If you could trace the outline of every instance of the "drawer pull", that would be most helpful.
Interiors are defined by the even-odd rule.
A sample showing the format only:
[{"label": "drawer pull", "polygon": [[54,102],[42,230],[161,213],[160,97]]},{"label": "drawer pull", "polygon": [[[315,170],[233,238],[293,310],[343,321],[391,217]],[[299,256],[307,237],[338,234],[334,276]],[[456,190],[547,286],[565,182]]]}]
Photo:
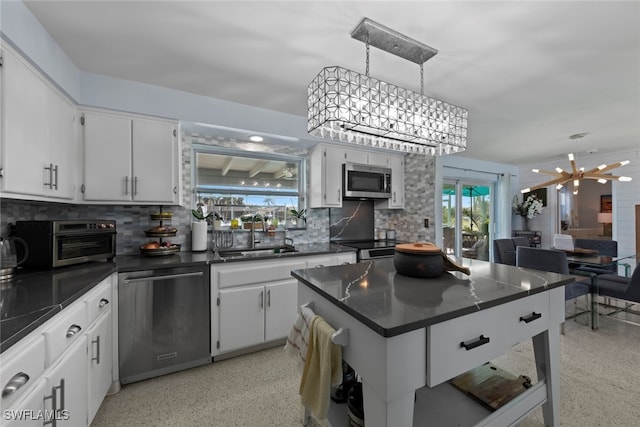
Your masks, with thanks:
[{"label": "drawer pull", "polygon": [[99,308],[103,308],[105,306],[109,304],[109,300],[108,300],[104,298],[103,297],[100,301],[99,306]]},{"label": "drawer pull", "polygon": [[30,378],[27,374],[23,372],[19,372],[10,379],[2,391],[2,396],[3,398],[12,394],[19,390],[20,388],[28,382]]},{"label": "drawer pull", "polygon": [[482,335],[477,339],[472,341],[462,342],[460,343],[460,347],[464,348],[468,351],[477,347],[481,346],[490,342],[490,338],[488,337],[484,337],[484,335]]},{"label": "drawer pull", "polygon": [[69,338],[73,337],[74,335],[82,329],[79,325],[73,324],[74,325],[70,326],[66,333],[66,337]]},{"label": "drawer pull", "polygon": [[542,315],[543,314],[534,312],[530,315],[525,317],[525,316],[520,317],[519,321],[524,321],[525,323],[529,323],[533,321],[542,317]]}]

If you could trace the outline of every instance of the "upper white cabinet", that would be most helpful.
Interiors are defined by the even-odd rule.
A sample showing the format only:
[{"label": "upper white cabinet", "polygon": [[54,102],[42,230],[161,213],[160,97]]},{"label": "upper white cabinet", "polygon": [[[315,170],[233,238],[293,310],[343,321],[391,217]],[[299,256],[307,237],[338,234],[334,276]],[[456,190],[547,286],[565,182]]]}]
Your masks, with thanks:
[{"label": "upper white cabinet", "polygon": [[76,121],[75,106],[55,88],[21,56],[9,49],[3,49],[2,54],[3,59],[2,72],[2,157],[0,166],[2,170],[2,190],[19,198],[35,196],[42,198],[73,199],[76,190],[77,140],[75,131]]},{"label": "upper white cabinet", "polygon": [[103,202],[126,202],[164,204],[177,204],[179,200],[179,176],[180,170],[179,155],[178,126],[176,122],[165,120],[137,117],[99,111],[84,111],[82,115],[84,148],[84,180],[83,184],[84,200]]},{"label": "upper white cabinet", "polygon": [[404,155],[400,153],[377,152],[364,149],[349,148],[321,143],[313,148],[310,155],[310,182],[308,194],[309,207],[313,208],[324,207],[342,207],[343,175],[342,165],[347,162],[387,167],[392,169],[392,192],[390,200],[376,200],[375,209],[404,209]]}]

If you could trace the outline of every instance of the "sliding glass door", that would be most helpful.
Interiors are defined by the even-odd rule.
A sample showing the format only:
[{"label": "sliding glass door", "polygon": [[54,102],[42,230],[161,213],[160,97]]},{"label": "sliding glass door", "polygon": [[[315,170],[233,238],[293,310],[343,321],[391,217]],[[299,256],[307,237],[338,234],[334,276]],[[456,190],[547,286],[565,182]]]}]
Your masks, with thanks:
[{"label": "sliding glass door", "polygon": [[476,182],[456,180],[445,180],[443,184],[442,197],[442,217],[443,235],[442,248],[447,254],[489,261],[490,243],[492,239],[491,228],[493,207],[492,198],[494,184],[490,182]]}]

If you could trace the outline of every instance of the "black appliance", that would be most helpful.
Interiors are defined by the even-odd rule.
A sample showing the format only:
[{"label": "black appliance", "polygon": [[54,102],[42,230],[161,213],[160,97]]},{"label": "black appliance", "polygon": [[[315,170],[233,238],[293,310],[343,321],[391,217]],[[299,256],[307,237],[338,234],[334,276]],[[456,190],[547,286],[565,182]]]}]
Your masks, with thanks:
[{"label": "black appliance", "polygon": [[374,208],[372,200],[344,200],[342,208],[330,208],[330,238],[332,242],[357,249],[357,257],[358,261],[369,260],[382,257],[392,257],[394,253],[395,245],[398,241],[390,239],[382,239],[376,240],[374,230]]},{"label": "black appliance", "polygon": [[343,197],[348,198],[387,199],[391,197],[391,169],[377,166],[365,165],[350,163],[343,164],[343,178],[344,184],[343,193]]},{"label": "black appliance", "polygon": [[32,221],[18,221],[10,227],[11,235],[19,237],[25,241],[28,248],[28,256],[22,265],[26,267],[46,269],[77,264],[90,261],[108,260],[115,257],[116,243],[116,222],[112,220],[36,220]]}]

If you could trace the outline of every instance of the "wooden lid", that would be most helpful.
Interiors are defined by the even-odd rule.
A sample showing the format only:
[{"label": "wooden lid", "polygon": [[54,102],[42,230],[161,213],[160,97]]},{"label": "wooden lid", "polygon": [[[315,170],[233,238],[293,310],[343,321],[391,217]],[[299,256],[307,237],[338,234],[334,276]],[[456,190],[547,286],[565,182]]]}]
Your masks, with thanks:
[{"label": "wooden lid", "polygon": [[414,243],[410,243],[398,244],[395,246],[395,250],[401,252],[405,253],[426,254],[440,253],[441,249],[432,243],[428,242],[418,242]]}]

